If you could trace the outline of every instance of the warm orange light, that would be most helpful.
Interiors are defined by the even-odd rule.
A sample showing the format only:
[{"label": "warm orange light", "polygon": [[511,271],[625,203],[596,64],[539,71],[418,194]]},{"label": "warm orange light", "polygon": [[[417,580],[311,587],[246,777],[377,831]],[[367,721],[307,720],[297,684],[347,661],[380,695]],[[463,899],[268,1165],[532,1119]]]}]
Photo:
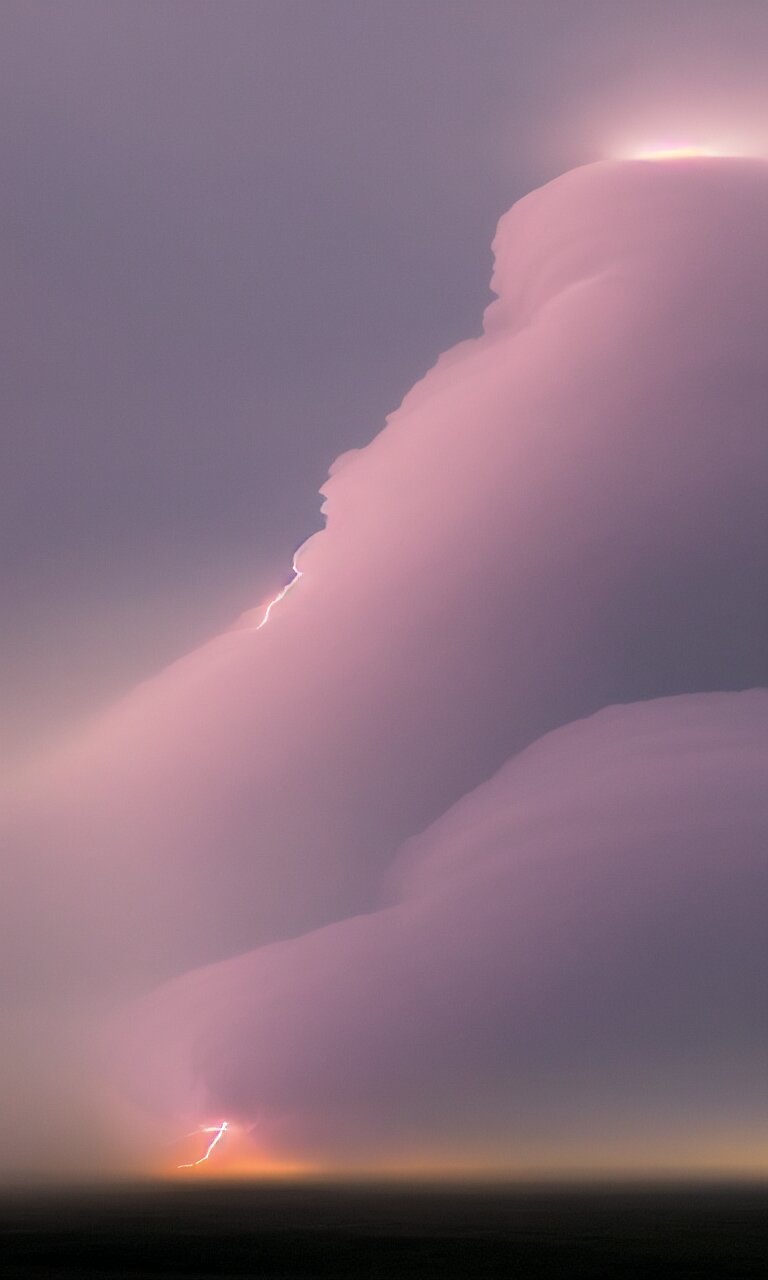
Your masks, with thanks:
[{"label": "warm orange light", "polygon": [[[301,1181],[319,1177],[327,1172],[323,1167],[304,1162],[282,1160],[266,1157],[251,1156],[226,1160],[217,1165],[210,1162],[200,1169],[195,1171],[195,1180],[214,1181]],[[177,1166],[170,1169],[166,1167],[160,1172],[160,1176],[166,1179],[182,1179]]]}]

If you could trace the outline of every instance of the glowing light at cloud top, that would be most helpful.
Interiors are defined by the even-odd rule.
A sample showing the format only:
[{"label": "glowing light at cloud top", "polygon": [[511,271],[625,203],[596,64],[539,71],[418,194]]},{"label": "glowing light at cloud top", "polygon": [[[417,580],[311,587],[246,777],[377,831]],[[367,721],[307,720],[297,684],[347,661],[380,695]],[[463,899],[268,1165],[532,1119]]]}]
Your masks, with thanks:
[{"label": "glowing light at cloud top", "polygon": [[721,151],[711,147],[689,146],[661,147],[654,147],[637,151],[629,158],[651,160],[717,157],[734,153]]},{"label": "glowing light at cloud top", "polygon": [[635,132],[629,138],[617,139],[608,151],[609,158],[653,161],[720,158],[740,158],[764,154],[765,148],[758,139],[736,132],[726,135],[715,130],[709,131],[694,129],[674,133],[661,130],[657,133],[649,131],[645,133]]}]

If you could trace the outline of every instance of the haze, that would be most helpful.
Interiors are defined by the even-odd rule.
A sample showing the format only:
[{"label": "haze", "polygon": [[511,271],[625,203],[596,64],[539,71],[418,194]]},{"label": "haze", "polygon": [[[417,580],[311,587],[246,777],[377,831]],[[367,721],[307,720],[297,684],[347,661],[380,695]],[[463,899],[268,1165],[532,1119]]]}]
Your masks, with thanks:
[{"label": "haze", "polygon": [[[731,43],[722,51],[722,12],[680,3],[620,12],[608,4],[519,6],[389,6],[9,6],[8,151],[19,167],[12,221],[19,444],[6,482],[15,520],[9,567],[8,770],[1,821],[6,864],[0,951],[10,981],[2,1015],[3,1177],[171,1172],[205,1148],[184,1136],[228,1120],[215,1156],[221,1172],[738,1173],[764,1171],[768,862],[768,434],[768,164],[760,155],[757,69],[768,38],[763,6],[729,7]],[[629,154],[646,94],[649,148],[685,133],[686,150],[719,150],[713,116],[746,154],[616,160],[620,118]],[[300,579],[260,626],[298,545]],[[652,51],[648,14],[670,34]]]}]

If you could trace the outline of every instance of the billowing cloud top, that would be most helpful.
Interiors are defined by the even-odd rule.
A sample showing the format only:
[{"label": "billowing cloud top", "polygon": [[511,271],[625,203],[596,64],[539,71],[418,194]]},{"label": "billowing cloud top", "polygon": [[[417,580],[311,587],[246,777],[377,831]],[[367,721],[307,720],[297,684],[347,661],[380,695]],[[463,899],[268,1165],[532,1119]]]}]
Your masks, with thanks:
[{"label": "billowing cloud top", "polygon": [[[768,551],[767,168],[762,162],[706,160],[588,166],[532,194],[501,220],[485,331],[441,357],[369,446],[337,463],[325,487],[327,525],[298,554],[301,579],[258,631],[263,609],[139,689],[13,783],[9,812],[12,917],[5,934],[26,1000],[57,1003],[51,973],[65,973],[69,1002],[93,1014],[169,980],[120,1042],[137,1094],[174,1121],[197,1107],[230,1109],[280,1148],[330,1161],[444,1157],[514,1166],[535,1155],[595,1157],[612,1124],[620,1155],[631,1165],[633,1133],[663,1134],[667,1106],[693,1141],[730,1140],[756,1098],[755,972],[765,969],[754,906],[764,898],[765,695],[703,695],[768,683],[764,581]],[[601,714],[585,724],[559,728],[613,704],[697,694]],[[742,1116],[723,1102],[740,1070]],[[722,1047],[699,1070],[710,1030]],[[709,996],[696,1012],[697,973]]]}]

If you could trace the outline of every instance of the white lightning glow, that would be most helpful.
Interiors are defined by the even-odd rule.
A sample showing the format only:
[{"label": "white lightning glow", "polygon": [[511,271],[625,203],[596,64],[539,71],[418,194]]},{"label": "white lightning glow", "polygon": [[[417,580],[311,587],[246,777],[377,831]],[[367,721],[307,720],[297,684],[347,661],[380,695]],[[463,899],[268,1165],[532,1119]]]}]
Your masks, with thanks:
[{"label": "white lightning glow", "polygon": [[229,1128],[229,1121],[223,1120],[219,1126],[208,1126],[201,1128],[198,1132],[214,1135],[210,1141],[206,1150],[200,1158],[194,1161],[182,1163],[176,1167],[180,1169],[191,1168],[196,1167],[208,1161],[213,1151],[222,1139]]},{"label": "white lightning glow", "polygon": [[714,130],[705,133],[693,129],[676,134],[636,135],[632,138],[625,138],[606,149],[609,158],[655,161],[672,161],[714,158],[736,158],[755,157],[765,154],[765,147],[755,138],[751,139],[735,133],[729,136]]},{"label": "white lightning glow", "polygon": [[255,629],[258,630],[264,627],[269,620],[272,611],[285,597],[288,593],[296,584],[302,576],[302,572],[298,569],[294,560],[292,567],[293,577],[272,599],[268,604],[261,620],[258,624]]},{"label": "white lightning glow", "polygon": [[701,146],[682,145],[676,146],[650,147],[631,153],[630,158],[641,160],[671,160],[691,158],[710,158],[735,154],[732,152],[720,150],[713,147]]},{"label": "white lightning glow", "polygon": [[722,158],[740,159],[765,158],[768,151],[768,133],[762,123],[763,111],[755,111],[750,118],[737,118],[735,105],[728,111],[723,103],[720,107],[675,103],[649,111],[647,104],[642,110],[633,109],[632,118],[616,119],[608,126],[610,131],[602,134],[601,152],[604,159],[682,162]]}]

